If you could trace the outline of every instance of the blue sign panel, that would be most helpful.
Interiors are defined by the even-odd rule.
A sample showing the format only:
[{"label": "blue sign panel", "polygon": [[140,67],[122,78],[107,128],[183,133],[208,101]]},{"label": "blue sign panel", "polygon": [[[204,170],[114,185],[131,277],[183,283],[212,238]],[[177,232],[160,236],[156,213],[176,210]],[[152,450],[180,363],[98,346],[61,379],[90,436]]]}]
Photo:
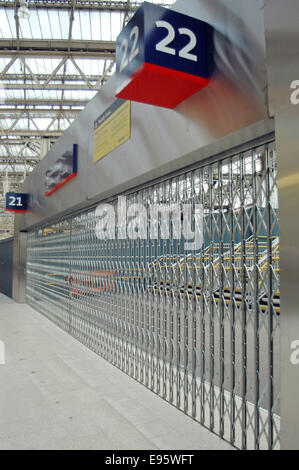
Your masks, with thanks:
[{"label": "blue sign panel", "polygon": [[126,82],[129,77],[145,62],[144,33],[144,12],[145,4],[139,8],[133,17],[119,35],[116,42],[116,64],[117,82],[119,85]]},{"label": "blue sign panel", "polygon": [[27,197],[28,195],[23,193],[19,193],[9,192],[10,193],[6,193],[6,211],[17,212],[25,212],[27,209]]},{"label": "blue sign panel", "polygon": [[45,176],[45,190],[46,188],[45,196],[49,196],[58,189],[72,179],[77,175],[77,144],[74,144],[72,150],[67,151],[56,160],[55,164],[46,171]]},{"label": "blue sign panel", "polygon": [[169,96],[169,108],[175,102],[179,102],[207,84],[211,76],[213,68],[213,29],[209,24],[186,15],[145,2],[118,36],[116,48],[116,63],[117,97],[161,105],[158,101],[165,102]]},{"label": "blue sign panel", "polygon": [[186,15],[145,2],[145,61],[154,64],[200,77],[209,78],[211,74],[211,68],[212,64],[210,59],[212,27],[204,22]]}]

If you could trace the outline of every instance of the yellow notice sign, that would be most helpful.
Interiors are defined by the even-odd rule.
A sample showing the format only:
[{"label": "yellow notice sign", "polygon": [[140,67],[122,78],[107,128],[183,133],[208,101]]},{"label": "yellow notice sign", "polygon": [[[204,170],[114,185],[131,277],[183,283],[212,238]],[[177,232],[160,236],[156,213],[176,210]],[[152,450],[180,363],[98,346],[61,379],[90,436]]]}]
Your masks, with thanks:
[{"label": "yellow notice sign", "polygon": [[131,102],[129,101],[118,99],[94,122],[94,140],[93,161],[96,162],[128,140],[130,138],[131,126]]}]

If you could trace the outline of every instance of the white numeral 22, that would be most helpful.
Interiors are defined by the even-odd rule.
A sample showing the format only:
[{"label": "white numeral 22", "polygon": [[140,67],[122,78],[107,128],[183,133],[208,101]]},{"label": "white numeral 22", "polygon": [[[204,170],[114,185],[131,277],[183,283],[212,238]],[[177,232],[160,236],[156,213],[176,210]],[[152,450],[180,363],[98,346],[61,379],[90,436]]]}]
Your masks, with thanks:
[{"label": "white numeral 22", "polygon": [[[175,39],[175,30],[171,24],[165,21],[161,20],[156,22],[156,26],[159,27],[165,28],[168,32],[167,36],[162,39],[156,46],[156,50],[169,54],[174,55],[176,54],[176,50],[174,48],[167,46]],[[187,45],[182,48],[179,52],[179,56],[186,59],[191,60],[196,62],[198,59],[197,55],[189,53],[196,47],[197,41],[196,36],[190,29],[186,28],[179,28],[178,31],[180,35],[188,35],[190,40]]]},{"label": "white numeral 22", "polygon": [[[131,61],[138,55],[139,51],[137,44],[139,36],[139,26],[134,26],[130,32],[129,39],[124,39],[120,45],[120,49],[123,53],[120,65],[119,72],[122,72]],[[162,20],[156,21],[157,28],[165,28],[168,32],[167,36],[162,39],[155,47],[158,51],[172,55],[176,55],[176,50],[168,45],[175,39],[175,30],[171,24]],[[185,59],[191,60],[196,62],[198,59],[197,55],[189,53],[197,46],[197,39],[194,33],[190,29],[186,28],[179,28],[178,31],[180,35],[184,35],[189,36],[190,41],[178,52],[179,56]],[[129,44],[129,40],[133,40],[132,48],[128,55]]]},{"label": "white numeral 22", "polygon": [[136,47],[137,45],[139,34],[139,30],[138,26],[136,26],[132,28],[129,37],[130,40],[134,37],[131,51],[129,57],[127,57],[128,55],[129,41],[126,39],[123,40],[121,44],[120,49],[124,51],[121,62],[119,72],[122,72],[124,69],[128,64],[130,62],[134,59],[139,52],[139,48]]}]

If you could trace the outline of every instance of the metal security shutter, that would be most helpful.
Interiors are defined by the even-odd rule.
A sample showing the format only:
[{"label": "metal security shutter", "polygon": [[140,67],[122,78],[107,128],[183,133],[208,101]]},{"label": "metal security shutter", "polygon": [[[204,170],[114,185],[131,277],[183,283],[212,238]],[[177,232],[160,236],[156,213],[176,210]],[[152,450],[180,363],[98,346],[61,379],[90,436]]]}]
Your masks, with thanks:
[{"label": "metal security shutter", "polygon": [[[28,233],[27,274],[27,298],[29,303],[87,346],[175,406],[237,447],[244,449],[279,449],[279,320],[280,310],[278,208],[275,149],[274,142],[266,142],[246,151],[201,164],[194,168],[134,191],[127,196],[127,204],[143,203],[149,221],[151,204],[200,204],[203,208],[203,244],[196,252],[184,251],[182,238],[165,237],[158,219],[158,239],[99,239],[96,235],[97,218],[94,207]],[[118,202],[117,196],[109,203],[116,207]]]}]

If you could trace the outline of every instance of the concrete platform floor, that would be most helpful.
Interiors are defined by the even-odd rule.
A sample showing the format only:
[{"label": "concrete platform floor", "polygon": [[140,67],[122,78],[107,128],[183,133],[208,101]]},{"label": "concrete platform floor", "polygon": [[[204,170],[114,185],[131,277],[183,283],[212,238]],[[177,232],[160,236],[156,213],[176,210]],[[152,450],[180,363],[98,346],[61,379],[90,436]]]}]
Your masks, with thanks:
[{"label": "concrete platform floor", "polygon": [[5,343],[5,364],[0,366],[0,449],[74,449],[135,450],[146,449],[150,450],[233,449],[229,445],[98,356],[61,330],[40,314],[27,305],[15,303],[0,293],[0,340]]}]

